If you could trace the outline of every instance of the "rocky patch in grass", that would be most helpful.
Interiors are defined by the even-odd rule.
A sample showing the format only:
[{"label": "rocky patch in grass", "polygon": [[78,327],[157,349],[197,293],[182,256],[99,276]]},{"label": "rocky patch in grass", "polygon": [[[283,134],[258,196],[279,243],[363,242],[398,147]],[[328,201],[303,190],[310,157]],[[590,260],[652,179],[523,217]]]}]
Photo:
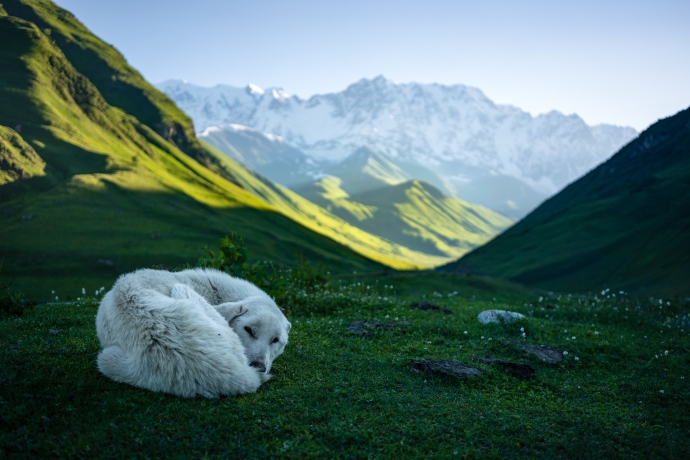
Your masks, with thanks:
[{"label": "rocky patch in grass", "polygon": [[451,310],[437,306],[428,302],[422,301],[418,301],[420,302],[415,302],[411,304],[411,308],[412,307],[419,310],[428,310],[442,313],[447,314],[452,314]]},{"label": "rocky patch in grass", "polygon": [[476,377],[487,371],[485,369],[473,366],[460,362],[445,360],[434,360],[427,358],[419,360],[412,360],[412,368],[417,372],[444,374],[452,376],[463,380],[470,377]]},{"label": "rocky patch in grass", "polygon": [[516,363],[490,357],[482,358],[473,355],[472,360],[478,362],[486,364],[493,364],[497,365],[515,376],[529,380],[533,379],[537,373],[534,368],[528,364],[524,363]]},{"label": "rocky patch in grass", "polygon": [[534,345],[522,342],[504,340],[501,342],[505,345],[511,345],[528,353],[547,363],[555,363],[563,361],[563,350],[552,347],[538,345]]},{"label": "rocky patch in grass", "polygon": [[403,326],[408,322],[401,322],[389,323],[374,321],[352,321],[346,330],[353,334],[366,336],[370,335],[372,330],[378,329],[382,329],[386,331],[391,331],[397,328],[401,333],[405,333],[406,331]]}]

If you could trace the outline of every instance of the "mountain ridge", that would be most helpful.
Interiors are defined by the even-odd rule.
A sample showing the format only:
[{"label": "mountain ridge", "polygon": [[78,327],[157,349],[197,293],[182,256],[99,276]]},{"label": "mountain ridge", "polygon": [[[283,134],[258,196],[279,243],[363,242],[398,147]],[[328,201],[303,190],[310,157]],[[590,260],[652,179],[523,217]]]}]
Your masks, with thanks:
[{"label": "mountain ridge", "polygon": [[423,165],[449,177],[461,172],[461,166],[474,166],[515,177],[543,193],[553,193],[613,153],[636,134],[635,129],[610,125],[587,126],[578,115],[564,115],[556,111],[534,116],[513,106],[495,104],[478,89],[462,85],[447,86],[437,84],[395,83],[382,76],[370,80],[362,79],[340,92],[313,96],[306,100],[275,90],[261,92],[224,85],[208,88],[170,80],[158,85],[192,117],[200,131],[209,126],[233,123],[244,125],[262,132],[282,137],[292,146],[315,158],[326,158],[332,161],[341,159],[365,144],[373,145],[391,158],[400,158]]},{"label": "mountain ridge", "polygon": [[552,290],[591,291],[607,288],[664,295],[687,295],[690,291],[690,201],[690,109],[685,109],[652,125],[608,160],[545,202],[524,219],[488,244],[441,268],[445,271],[463,271],[502,277]]}]

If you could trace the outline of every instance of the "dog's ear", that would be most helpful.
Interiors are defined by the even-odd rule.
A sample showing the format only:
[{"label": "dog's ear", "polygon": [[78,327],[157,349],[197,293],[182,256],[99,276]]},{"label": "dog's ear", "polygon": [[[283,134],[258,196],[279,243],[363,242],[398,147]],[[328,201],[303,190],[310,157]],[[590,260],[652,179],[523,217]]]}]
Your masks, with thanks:
[{"label": "dog's ear", "polygon": [[291,323],[288,322],[287,325],[287,331],[288,333],[291,329]]},{"label": "dog's ear", "polygon": [[235,319],[247,313],[248,311],[247,307],[242,306],[241,302],[227,302],[222,304],[214,306],[214,307],[226,320],[230,325]]}]

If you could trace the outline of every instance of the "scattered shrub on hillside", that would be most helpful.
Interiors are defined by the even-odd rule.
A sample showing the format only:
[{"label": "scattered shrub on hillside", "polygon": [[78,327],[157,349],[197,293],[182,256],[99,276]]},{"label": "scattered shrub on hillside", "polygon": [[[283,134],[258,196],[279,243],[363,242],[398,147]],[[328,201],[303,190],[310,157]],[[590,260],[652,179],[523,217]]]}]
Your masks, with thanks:
[{"label": "scattered shrub on hillside", "polygon": [[217,254],[209,248],[204,248],[209,257],[198,259],[201,267],[218,269],[238,278],[246,279],[265,291],[277,301],[283,301],[292,293],[299,289],[312,291],[317,288],[323,288],[330,279],[330,276],[323,264],[313,267],[303,255],[299,254],[295,268],[291,269],[278,264],[266,261],[247,263],[247,252],[243,237],[234,232],[222,238]]},{"label": "scattered shrub on hillside", "polygon": [[[0,314],[9,314],[19,316],[23,315],[25,310],[33,308],[37,303],[30,301],[24,298],[24,294],[20,292],[11,290],[12,281],[6,283],[0,279]],[[0,272],[1,274],[2,264],[0,264]]]}]

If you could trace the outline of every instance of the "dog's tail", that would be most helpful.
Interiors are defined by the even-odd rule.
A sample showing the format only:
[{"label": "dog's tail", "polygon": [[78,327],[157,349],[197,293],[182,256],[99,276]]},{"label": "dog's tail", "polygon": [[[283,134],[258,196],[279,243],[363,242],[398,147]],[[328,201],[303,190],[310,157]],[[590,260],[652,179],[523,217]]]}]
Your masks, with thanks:
[{"label": "dog's tail", "polygon": [[116,381],[136,385],[136,376],[137,374],[134,361],[125,355],[123,350],[118,345],[110,346],[101,351],[98,356],[98,369],[104,374]]}]

